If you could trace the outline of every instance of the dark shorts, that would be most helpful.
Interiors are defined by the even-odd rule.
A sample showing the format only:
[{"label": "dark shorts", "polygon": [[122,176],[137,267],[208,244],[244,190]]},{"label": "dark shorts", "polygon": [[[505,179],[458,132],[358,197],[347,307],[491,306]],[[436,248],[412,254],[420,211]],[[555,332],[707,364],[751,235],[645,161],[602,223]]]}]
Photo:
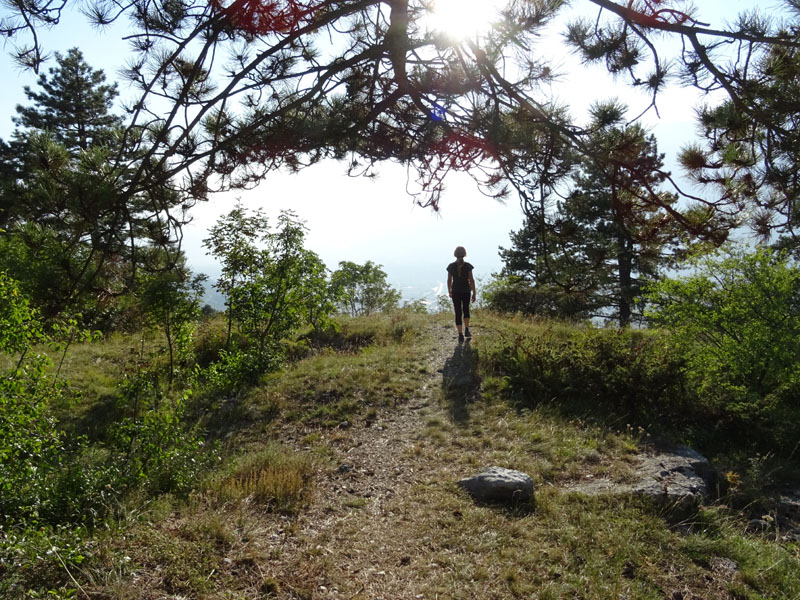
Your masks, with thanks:
[{"label": "dark shorts", "polygon": [[463,292],[452,291],[452,296],[455,312],[455,321],[456,325],[462,325],[462,313],[464,318],[469,319],[470,317],[469,307],[471,295],[471,291]]}]

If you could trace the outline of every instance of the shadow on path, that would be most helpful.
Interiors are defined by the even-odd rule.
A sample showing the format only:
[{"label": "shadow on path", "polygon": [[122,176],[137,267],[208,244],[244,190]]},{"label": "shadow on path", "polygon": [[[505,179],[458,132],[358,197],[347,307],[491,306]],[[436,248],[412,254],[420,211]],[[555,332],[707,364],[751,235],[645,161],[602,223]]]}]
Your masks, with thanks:
[{"label": "shadow on path", "polygon": [[456,345],[453,355],[445,361],[442,371],[442,388],[445,399],[449,405],[450,415],[455,424],[464,425],[469,422],[469,413],[468,404],[478,398],[480,381],[477,373],[477,364],[478,358],[477,351],[472,348],[469,341]]}]

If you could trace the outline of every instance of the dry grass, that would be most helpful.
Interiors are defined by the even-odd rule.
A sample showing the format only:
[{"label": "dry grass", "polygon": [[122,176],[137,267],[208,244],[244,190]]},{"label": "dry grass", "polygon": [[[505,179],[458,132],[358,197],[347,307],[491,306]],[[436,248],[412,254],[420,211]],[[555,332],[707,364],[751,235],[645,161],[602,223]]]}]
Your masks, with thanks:
[{"label": "dry grass", "polygon": [[294,514],[302,508],[308,494],[308,490],[314,469],[313,461],[306,455],[294,453],[273,444],[261,450],[245,455],[234,464],[230,473],[224,476],[211,487],[222,501],[240,501],[247,500],[283,513]]}]

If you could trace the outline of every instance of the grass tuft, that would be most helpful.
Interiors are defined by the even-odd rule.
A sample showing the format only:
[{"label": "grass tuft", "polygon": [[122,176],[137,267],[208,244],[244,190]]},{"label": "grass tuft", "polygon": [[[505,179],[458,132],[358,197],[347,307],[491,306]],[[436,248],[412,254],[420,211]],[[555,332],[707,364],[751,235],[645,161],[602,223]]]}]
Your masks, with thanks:
[{"label": "grass tuft", "polygon": [[240,501],[247,500],[268,507],[277,512],[288,514],[296,514],[305,505],[314,468],[313,461],[307,455],[298,454],[276,445],[271,445],[257,452],[244,455],[233,466],[230,473],[222,477],[216,484],[212,485],[212,490],[224,501]]}]

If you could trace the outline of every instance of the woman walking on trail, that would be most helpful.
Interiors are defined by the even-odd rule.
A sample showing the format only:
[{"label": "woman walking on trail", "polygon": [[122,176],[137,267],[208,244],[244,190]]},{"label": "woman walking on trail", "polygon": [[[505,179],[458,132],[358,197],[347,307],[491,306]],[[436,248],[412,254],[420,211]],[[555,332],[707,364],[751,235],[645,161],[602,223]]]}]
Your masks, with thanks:
[{"label": "woman walking on trail", "polygon": [[[470,339],[471,333],[469,328],[470,320],[469,308],[470,300],[475,301],[476,297],[475,284],[472,272],[474,266],[465,261],[466,251],[464,247],[458,246],[453,253],[457,260],[447,265],[448,278],[447,283],[449,295],[453,301],[455,312],[455,321],[458,332],[458,341],[463,343],[465,336]],[[462,333],[462,314],[464,329]]]}]

